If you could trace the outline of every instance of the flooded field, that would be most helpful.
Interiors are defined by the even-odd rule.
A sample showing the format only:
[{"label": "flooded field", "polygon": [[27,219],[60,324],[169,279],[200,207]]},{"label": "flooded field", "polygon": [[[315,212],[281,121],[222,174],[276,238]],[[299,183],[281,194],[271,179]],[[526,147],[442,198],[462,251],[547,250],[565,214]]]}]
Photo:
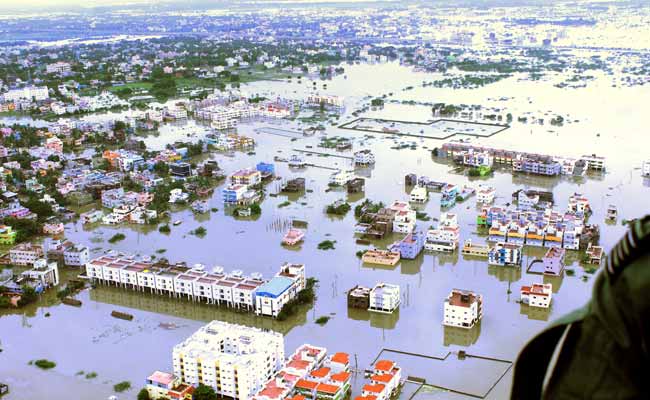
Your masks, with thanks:
[{"label": "flooded field", "polygon": [[508,128],[504,125],[494,125],[464,121],[438,119],[434,121],[423,122],[411,121],[400,121],[369,118],[360,118],[338,126],[339,128],[362,132],[367,132],[385,134],[390,134],[420,138],[435,139],[443,140],[451,138],[457,135],[464,135],[480,137],[489,137]]},{"label": "flooded field", "polygon": [[[9,400],[44,398],[55,400],[73,398],[104,399],[113,393],[112,384],[126,380],[139,390],[150,371],[172,369],[171,348],[207,321],[217,319],[276,330],[284,334],[287,354],[305,342],[352,354],[363,369],[385,348],[437,357],[462,348],[471,354],[513,361],[523,344],[550,321],[587,302],[595,276],[579,266],[577,253],[568,255],[576,275],[548,278],[526,272],[526,268],[490,268],[485,261],[456,255],[424,255],[391,268],[363,265],[354,253],[368,247],[355,244],[353,212],[339,218],[326,215],[323,208],[341,198],[355,207],[365,196],[338,190],[326,191],[330,169],[310,167],[302,171],[290,170],[286,163],[277,162],[276,174],[286,179],[303,176],[310,191],[301,196],[266,196],[259,219],[236,220],[223,209],[219,186],[208,203],[219,211],[196,216],[187,208],[173,209],[171,219],[184,221],[165,235],[154,228],[93,226],[84,228],[79,221],[65,226],[69,240],[88,244],[96,255],[110,249],[131,254],[164,256],[172,261],[224,266],[226,270],[242,269],[245,273],[260,272],[268,277],[285,261],[305,263],[307,275],[318,278],[317,302],[288,321],[280,322],[219,308],[112,288],[88,289],[76,297],[84,303],[78,308],[59,304],[51,295],[23,313],[0,315],[0,380],[10,385]],[[327,93],[346,96],[347,108],[340,120],[326,126],[325,135],[351,138],[355,149],[372,148],[377,161],[374,167],[355,170],[358,176],[366,177],[365,197],[376,201],[407,200],[403,176],[409,172],[461,185],[487,184],[497,188],[497,204],[510,203],[512,192],[523,187],[554,191],[557,207],[563,209],[569,196],[577,191],[588,197],[594,210],[589,222],[601,225],[601,243],[608,251],[626,230],[620,221],[647,214],[650,188],[642,179],[638,168],[647,155],[650,142],[645,131],[650,92],[645,88],[613,88],[604,75],[584,89],[569,90],[552,87],[552,80],[526,81],[515,76],[477,90],[458,90],[418,87],[421,81],[435,79],[436,74],[414,73],[396,64],[346,66],[346,75],[328,81]],[[350,115],[365,98],[391,92],[396,99],[471,104],[508,109],[516,117],[510,129],[488,138],[471,138],[472,142],[513,149],[571,156],[595,153],[607,157],[608,173],[576,179],[532,177],[499,170],[490,178],[469,178],[451,165],[432,160],[431,150],[443,144],[444,140],[361,134],[335,126],[354,117]],[[303,130],[299,122],[240,124],[239,133],[254,137],[258,144],[253,154],[217,155],[220,166],[226,173],[278,157],[289,158],[294,148],[316,147],[322,135],[306,138],[277,134]],[[443,301],[452,288],[471,289],[484,295],[484,318],[476,329],[460,332],[442,328]],[[369,286],[381,281],[400,285],[403,297],[399,313],[383,316],[346,308],[346,291],[358,284]],[[532,311],[518,303],[520,286],[543,280],[554,284],[553,307],[547,311]],[[369,111],[364,117],[420,121],[432,118],[430,106],[388,104],[381,110]],[[312,82],[257,82],[242,88],[251,94],[273,93],[296,98],[311,90]],[[472,198],[450,209],[459,216],[462,240],[486,241],[476,233],[476,199]],[[305,241],[298,250],[279,245],[288,222],[295,218],[309,222]],[[518,115],[552,116],[562,114],[568,122],[562,127],[516,122]],[[305,157],[308,163],[336,168],[351,167],[351,160],[314,155]],[[431,388],[418,391],[416,399],[459,399],[465,397]],[[165,128],[147,144],[159,149],[179,138]],[[510,389],[510,371],[488,395],[489,399],[503,399]],[[439,194],[434,194],[427,203],[416,207],[434,217],[440,216]],[[607,205],[616,204],[619,209],[619,223],[609,225],[604,222]],[[55,368],[45,372],[27,363],[44,357],[57,363]],[[527,247],[523,265],[544,254],[542,248]],[[114,310],[132,313],[134,321],[117,320],[109,315]],[[434,383],[456,387],[459,377],[444,376]],[[317,244],[324,240],[336,241],[334,250],[317,250]],[[126,239],[113,245],[106,242],[118,230],[126,235]],[[396,234],[372,244],[380,248],[402,237]],[[468,365],[466,377],[477,377],[483,367]],[[208,231],[203,239],[188,233],[201,225]],[[313,323],[320,315],[333,317],[323,326]],[[135,398],[136,388],[117,396],[121,399]],[[414,144],[415,149],[394,150],[398,143]],[[267,185],[267,193],[277,192],[278,181]],[[356,376],[354,388],[362,385],[363,376]],[[432,222],[419,222],[419,227],[426,230]],[[401,91],[406,84],[416,86],[412,91]],[[492,99],[496,92],[508,100]],[[88,372],[96,372],[96,378],[85,378]],[[66,274],[73,277],[79,272],[70,270]],[[288,199],[290,206],[277,207]]]}]

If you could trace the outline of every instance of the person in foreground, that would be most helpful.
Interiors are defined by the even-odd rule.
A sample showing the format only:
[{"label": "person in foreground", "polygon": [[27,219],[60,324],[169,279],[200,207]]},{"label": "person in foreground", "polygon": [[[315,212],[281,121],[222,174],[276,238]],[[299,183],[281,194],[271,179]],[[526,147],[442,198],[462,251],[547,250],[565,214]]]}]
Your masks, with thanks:
[{"label": "person in foreground", "polygon": [[551,399],[555,400],[574,399],[650,399],[650,214],[633,222],[625,235],[608,254],[595,283],[591,301],[585,306],[556,321],[530,341],[520,353],[515,364],[511,399]]}]

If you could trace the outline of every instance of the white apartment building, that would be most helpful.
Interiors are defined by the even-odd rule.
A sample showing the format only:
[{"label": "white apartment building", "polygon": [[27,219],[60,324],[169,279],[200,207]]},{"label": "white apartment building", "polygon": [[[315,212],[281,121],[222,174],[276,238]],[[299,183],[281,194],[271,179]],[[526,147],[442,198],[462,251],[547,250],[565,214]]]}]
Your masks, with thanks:
[{"label": "white apartment building", "polygon": [[502,242],[498,242],[495,246],[491,248],[488,254],[488,265],[507,266],[517,266],[521,265],[522,259],[522,245],[516,243]]},{"label": "white apartment building", "polygon": [[394,212],[393,228],[393,232],[399,233],[403,233],[407,234],[412,232],[416,225],[416,218],[417,214],[416,210],[411,209],[409,203],[400,201],[396,201],[388,208]]},{"label": "white apartment building", "polygon": [[69,63],[61,62],[55,62],[57,63],[48,64],[46,67],[46,73],[49,74],[59,74],[61,75],[66,74],[71,72],[71,66]]},{"label": "white apartment building", "polygon": [[109,256],[103,256],[92,260],[86,264],[86,275],[91,281],[178,298],[204,302],[208,304],[217,304],[254,312],[259,315],[265,315],[276,317],[284,305],[295,297],[306,285],[305,268],[303,264],[285,263],[271,280],[265,281],[257,273],[245,277],[241,271],[234,271],[226,276],[218,266],[213,272],[206,272],[204,267],[164,266],[155,265],[149,262],[137,261]]},{"label": "white apartment building", "polygon": [[322,103],[332,106],[340,108],[344,106],[344,97],[332,95],[324,95],[312,94],[307,97],[306,102],[310,104],[316,104],[318,105]]},{"label": "white apartment building", "polygon": [[581,159],[587,162],[587,169],[595,171],[605,171],[606,167],[605,158],[594,154],[590,155],[582,155]]},{"label": "white apartment building", "polygon": [[370,291],[369,300],[369,306],[368,310],[371,311],[383,313],[391,313],[399,307],[401,300],[399,285],[395,285],[386,283],[379,283]]},{"label": "white apartment building", "polygon": [[363,149],[365,150],[361,150],[354,153],[354,161],[356,165],[370,165],[375,163],[375,157],[373,153],[368,149]]},{"label": "white apartment building", "polygon": [[174,375],[178,376],[182,382],[196,386],[203,384],[212,387],[218,395],[245,400],[250,398],[269,380],[279,371],[284,360],[284,345],[283,336],[279,333],[218,321],[214,321],[201,328],[186,340],[173,347],[173,363]]},{"label": "white apartment building", "polygon": [[552,297],[552,283],[543,284],[539,284],[535,283],[530,286],[521,286],[521,302],[528,305],[532,307],[549,308],[551,303]]},{"label": "white apartment building", "polygon": [[330,175],[329,184],[335,186],[343,186],[347,184],[347,183],[355,178],[354,171],[350,170],[338,170]]},{"label": "white apartment building", "polygon": [[409,200],[410,202],[419,203],[423,203],[427,201],[428,199],[428,193],[427,189],[423,186],[418,186],[414,187],[410,193]]},{"label": "white apartment building", "polygon": [[49,98],[49,92],[46,86],[39,87],[33,86],[28,86],[23,88],[11,90],[4,94],[4,98],[6,102],[17,102],[21,100],[30,100],[41,101]]},{"label": "white apartment building", "polygon": [[174,106],[176,107],[171,107],[166,110],[166,115],[171,118],[176,119],[187,119],[188,114],[186,109],[182,107]]},{"label": "white apartment building", "polygon": [[494,200],[496,194],[496,190],[494,187],[484,186],[486,187],[481,187],[477,192],[477,202],[481,204],[491,204]]},{"label": "white apartment building", "polygon": [[444,302],[444,314],[443,325],[454,327],[471,328],[482,319],[483,309],[482,296],[473,292],[459,289],[453,289]]},{"label": "white apartment building", "polygon": [[33,245],[30,243],[21,243],[12,248],[9,252],[10,260],[12,264],[17,265],[31,265],[44,256],[44,253],[42,247],[37,245]]},{"label": "white apartment building", "polygon": [[89,259],[89,248],[86,246],[76,246],[76,245],[65,249],[63,254],[64,256],[64,264],[70,266],[85,266]]},{"label": "white apartment building", "polygon": [[433,251],[452,252],[456,250],[458,246],[460,235],[460,228],[457,219],[457,215],[452,213],[442,213],[439,220],[438,227],[435,229],[428,230],[424,246],[426,250]]},{"label": "white apartment building", "polygon": [[60,278],[58,268],[58,264],[55,262],[49,262],[43,258],[36,260],[33,264],[33,268],[22,273],[21,276],[22,277],[38,281],[44,288],[54,287],[53,286],[58,286]]},{"label": "white apartment building", "polygon": [[305,270],[305,266],[302,264],[285,263],[278,274],[270,280],[257,288],[255,295],[255,312],[259,315],[264,315],[276,317],[282,309],[284,305],[297,296],[298,292],[306,288]]}]

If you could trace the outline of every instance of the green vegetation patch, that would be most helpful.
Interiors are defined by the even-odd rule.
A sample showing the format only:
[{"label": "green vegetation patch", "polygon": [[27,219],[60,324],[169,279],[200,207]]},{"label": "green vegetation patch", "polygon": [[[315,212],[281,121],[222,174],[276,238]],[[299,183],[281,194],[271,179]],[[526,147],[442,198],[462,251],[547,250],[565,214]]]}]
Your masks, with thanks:
[{"label": "green vegetation patch", "polygon": [[117,233],[110,238],[109,237],[108,242],[112,244],[125,239],[126,237],[125,235],[121,233]]},{"label": "green vegetation patch", "polygon": [[118,383],[113,386],[114,391],[120,393],[129,390],[131,387],[131,382],[127,381],[123,381]]},{"label": "green vegetation patch", "polygon": [[46,370],[52,369],[56,367],[56,363],[52,361],[45,359],[38,359],[33,362],[34,365],[41,369]]}]

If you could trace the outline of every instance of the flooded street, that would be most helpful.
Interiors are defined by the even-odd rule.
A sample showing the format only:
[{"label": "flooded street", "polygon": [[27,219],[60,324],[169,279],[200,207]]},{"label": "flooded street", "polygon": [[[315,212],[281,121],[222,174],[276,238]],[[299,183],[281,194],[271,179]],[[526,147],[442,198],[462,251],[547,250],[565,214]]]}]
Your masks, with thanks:
[{"label": "flooded street", "polygon": [[[86,244],[98,255],[109,249],[131,254],[154,255],[190,264],[221,265],[228,271],[259,272],[270,278],[284,261],[305,263],[307,276],[319,279],[316,304],[283,322],[204,305],[111,288],[87,289],[76,297],[84,303],[80,308],[60,304],[53,298],[45,299],[22,314],[0,314],[0,378],[13,389],[5,399],[105,399],[113,393],[112,384],[130,380],[134,389],[117,396],[121,399],[134,398],[151,370],[172,370],[172,347],[208,321],[215,319],[276,330],[284,334],[287,355],[304,342],[355,355],[360,369],[369,365],[383,348],[434,356],[465,348],[471,354],[513,361],[525,342],[552,320],[586,303],[596,276],[583,271],[576,252],[569,252],[566,268],[575,269],[575,275],[542,279],[554,286],[552,309],[535,312],[518,303],[520,286],[542,281],[541,276],[527,273],[525,265],[544,254],[544,248],[526,247],[523,268],[489,267],[486,260],[467,258],[457,252],[453,255],[423,254],[415,260],[403,260],[393,268],[364,266],[355,253],[368,247],[355,244],[353,211],[342,217],[327,217],[323,208],[341,198],[355,206],[363,200],[363,195],[348,195],[343,188],[326,192],[330,169],[311,167],[301,171],[290,170],[286,163],[276,162],[276,174],[284,179],[305,176],[308,192],[301,196],[267,196],[278,191],[280,181],[269,182],[260,218],[242,221],[225,214],[221,198],[223,184],[216,188],[208,204],[219,211],[195,216],[189,208],[174,208],[170,220],[183,220],[166,235],[151,227],[117,226],[82,226],[80,221],[66,225],[66,237],[74,242]],[[393,93],[388,99],[434,103],[473,104],[504,109],[515,116],[510,128],[489,138],[469,139],[472,143],[555,155],[576,156],[594,153],[606,157],[608,173],[576,179],[516,175],[501,169],[489,178],[473,178],[454,172],[454,167],[431,157],[431,149],[463,136],[437,140],[357,132],[326,124],[326,135],[352,138],[354,150],[370,148],[377,159],[373,168],[357,168],[356,174],[366,179],[365,198],[386,203],[409,198],[404,186],[404,174],[428,175],[433,180],[473,186],[483,183],[497,188],[496,204],[511,203],[511,193],[524,187],[553,191],[557,209],[565,209],[569,195],[579,191],[589,199],[594,212],[588,221],[601,226],[600,244],[608,251],[625,231],[621,221],[647,214],[650,185],[641,178],[638,168],[650,152],[650,140],[646,131],[650,89],[612,87],[609,76],[599,76],[582,89],[553,88],[554,80],[524,81],[514,76],[479,89],[465,90],[422,87],[422,82],[438,79],[440,74],[418,73],[394,63],[371,65],[345,65],[347,79],[342,76],[316,84],[325,93],[346,96],[347,109],[336,125],[349,121],[364,97]],[[217,153],[218,164],[227,173],[278,157],[289,158],[293,149],[335,152],[317,148],[321,134],[296,140],[255,130],[269,126],[301,131],[297,122],[240,124],[238,133],[252,137],[258,142],[253,154],[237,153],[232,157]],[[379,281],[400,285],[402,296],[400,311],[392,315],[379,315],[347,308],[346,292],[356,285],[372,286]],[[469,289],[484,295],[484,317],[479,326],[467,331],[443,327],[443,301],[452,288]],[[430,106],[388,103],[384,108],[365,112],[361,116],[424,122],[432,118]],[[307,78],[300,84],[293,82],[257,82],[241,87],[251,95],[271,93],[286,97],[301,97],[314,86]],[[458,215],[462,241],[470,238],[483,244],[487,237],[476,234],[476,196],[451,208]],[[309,221],[305,240],[298,250],[285,248],[279,244],[291,219]],[[438,369],[437,383],[457,380],[457,374],[478,373],[472,363],[454,360],[453,366]],[[308,163],[336,168],[353,167],[348,159],[313,155],[305,157]],[[179,139],[166,126],[158,136],[145,139],[154,150]],[[416,207],[436,219],[440,214],[440,194],[434,193],[426,204]],[[487,398],[502,399],[509,391],[511,376],[508,372]],[[616,225],[604,223],[607,205],[617,204],[620,216]],[[57,363],[55,370],[43,371],[27,363],[43,357]],[[546,120],[545,125],[517,122],[517,117],[530,114]],[[134,314],[134,321],[122,321],[109,316],[114,309]],[[420,398],[459,399],[457,394],[428,392]],[[381,248],[404,236],[395,234],[372,244]],[[547,121],[557,114],[572,122],[552,127]],[[317,244],[324,240],[336,241],[334,250],[317,250]],[[119,230],[127,239],[111,245],[106,240]],[[188,233],[202,225],[208,232],[202,239]],[[391,149],[396,143],[416,143],[417,149]],[[320,315],[333,317],[323,326],[313,323]],[[418,228],[426,230],[434,221],[418,222]],[[96,378],[85,378],[88,372],[96,372]],[[277,207],[289,199],[290,206]]]}]

